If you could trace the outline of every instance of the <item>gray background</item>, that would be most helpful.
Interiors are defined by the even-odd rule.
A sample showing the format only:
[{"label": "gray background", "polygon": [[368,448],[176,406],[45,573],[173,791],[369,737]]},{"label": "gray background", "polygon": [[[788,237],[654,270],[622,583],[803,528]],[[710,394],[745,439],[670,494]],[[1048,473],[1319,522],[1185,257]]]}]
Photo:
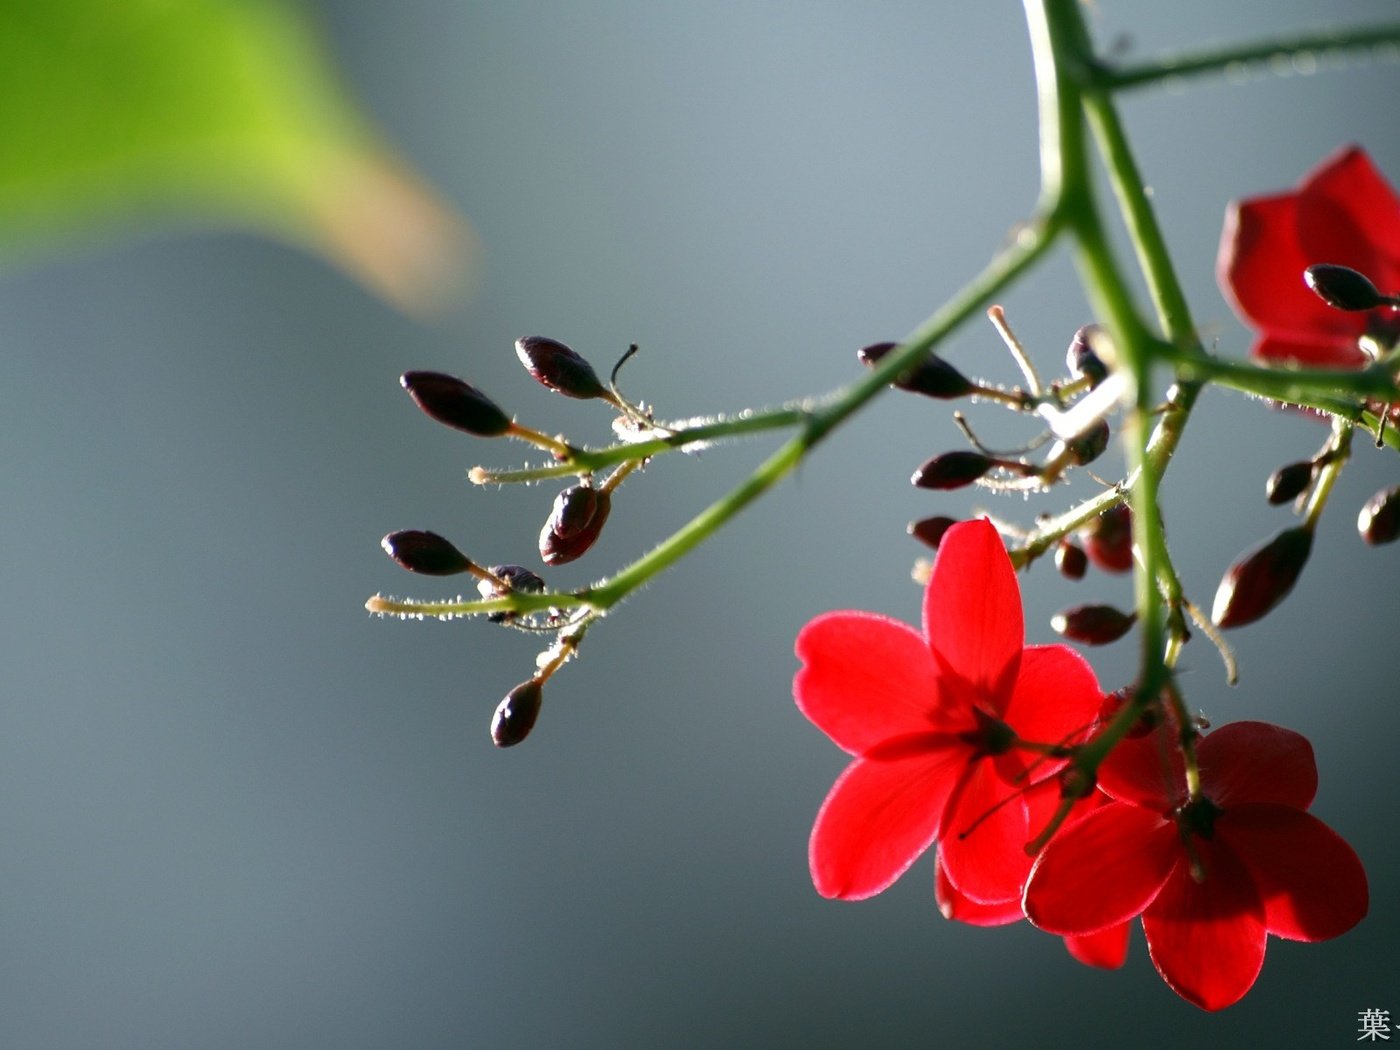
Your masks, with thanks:
[{"label": "gray background", "polygon": [[[1372,879],[1372,915],[1344,939],[1314,947],[1272,941],[1261,980],[1243,1004],[1211,1017],[1176,998],[1152,971],[1139,933],[1123,973],[1089,971],[1026,925],[983,932],[942,921],[925,860],[876,900],[844,905],[816,897],[805,864],[810,821],[844,758],[790,703],[791,638],[814,613],[841,606],[917,616],[905,521],[933,512],[967,514],[986,498],[919,494],[905,480],[917,462],[958,442],[942,407],[892,395],[861,416],[779,490],[618,612],[551,686],[537,733],[516,751],[496,753],[485,731],[496,699],[530,672],[536,644],[481,623],[384,623],[360,611],[370,592],[451,593],[397,571],[376,545],[391,528],[436,528],[485,562],[529,558],[554,488],[484,491],[464,483],[474,462],[518,464],[523,455],[430,425],[396,388],[406,367],[465,374],[530,423],[600,443],[606,418],[535,387],[514,362],[513,337],[549,333],[605,364],[631,340],[644,345],[625,386],[675,417],[831,390],[856,374],[855,347],[906,333],[982,265],[1032,203],[1036,185],[1033,94],[1022,17],[1014,4],[346,3],[316,9],[352,91],[412,161],[472,218],[485,247],[479,294],[438,324],[406,320],[313,258],[247,236],[158,235],[0,280],[0,584],[4,682],[0,757],[0,1046],[20,1048],[190,1048],[1270,1045],[1349,1045],[1364,1007],[1400,1011],[1395,658],[1397,549],[1363,549],[1352,521],[1367,494],[1398,479],[1395,457],[1361,447],[1322,523],[1319,549],[1292,599],[1267,621],[1234,636],[1244,675],[1233,692],[1203,639],[1185,653],[1188,699],[1216,720],[1276,720],[1311,737],[1323,775],[1315,811],[1357,847]],[[1400,179],[1399,66],[1388,60],[1315,76],[1204,82],[1130,97],[1123,108],[1198,317],[1229,354],[1248,346],[1211,275],[1226,200],[1291,186],[1328,151],[1355,139]],[[1185,585],[1204,604],[1233,555],[1287,522],[1261,495],[1266,473],[1317,448],[1321,427],[1215,391],[1204,399],[1166,484],[1166,516]],[[1131,54],[1400,14],[1393,2],[1103,2],[1092,17],[1102,40],[1126,33]],[[596,552],[551,578],[571,586],[624,564],[734,482],[762,453],[754,444],[659,461],[624,487]],[[1004,300],[1021,336],[1050,370],[1087,310],[1061,253]],[[1128,580],[1098,575],[1072,586],[1038,565],[1026,580],[1029,639],[1050,641],[1049,614],[1073,601],[1128,601]],[[989,328],[975,324],[946,348],[959,367],[1006,382],[1014,373]],[[1131,644],[1093,656],[1107,687],[1131,675]],[[992,510],[1025,520],[1043,505],[993,501]],[[1043,506],[1093,491],[1082,479]]]}]

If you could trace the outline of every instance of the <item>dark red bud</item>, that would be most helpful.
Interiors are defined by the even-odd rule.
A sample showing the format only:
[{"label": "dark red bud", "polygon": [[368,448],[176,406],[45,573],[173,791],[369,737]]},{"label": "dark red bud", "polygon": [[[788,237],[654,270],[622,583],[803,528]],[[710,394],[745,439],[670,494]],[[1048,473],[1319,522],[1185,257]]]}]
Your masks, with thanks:
[{"label": "dark red bud", "polygon": [[[973,384],[955,368],[937,356],[931,355],[895,379],[892,385],[901,389],[940,399],[952,399],[965,396],[973,391]],[[883,342],[869,345],[857,351],[858,359],[871,368],[900,344],[890,342]]]},{"label": "dark red bud", "polygon": [[500,435],[510,428],[511,420],[499,407],[476,388],[453,376],[429,371],[411,371],[403,374],[400,380],[401,384],[422,411],[433,419],[448,426],[479,436],[491,437]]},{"label": "dark red bud", "polygon": [[1370,279],[1363,274],[1349,267],[1333,264],[1315,264],[1304,269],[1304,281],[1310,289],[1331,307],[1345,311],[1365,311],[1384,304],[1385,299]]},{"label": "dark red bud", "polygon": [[546,337],[531,336],[518,339],[515,344],[518,357],[531,376],[541,384],[566,396],[581,399],[590,399],[605,396],[608,392],[587,360],[563,343]]},{"label": "dark red bud", "polygon": [[526,738],[536,722],[542,702],[542,686],[540,682],[531,679],[514,687],[499,704],[495,711],[491,726],[491,737],[496,746],[501,748],[514,746]]},{"label": "dark red bud", "polygon": [[1131,512],[1125,504],[1118,504],[1103,513],[1081,533],[1089,560],[1104,571],[1118,573],[1130,571],[1133,566]]},{"label": "dark red bud", "polygon": [[1061,798],[1077,800],[1085,798],[1092,794],[1097,784],[1097,776],[1095,772],[1086,771],[1071,764],[1061,771],[1059,777]]},{"label": "dark red bud", "polygon": [[[527,593],[539,593],[545,590],[545,582],[540,576],[524,566],[508,564],[490,567],[490,572],[496,577],[505,581],[511,590]],[[503,597],[508,591],[495,584],[492,580],[486,579],[478,583],[478,590],[483,598]]]},{"label": "dark red bud", "polygon": [[1373,546],[1393,542],[1400,534],[1400,486],[1394,486],[1380,491],[1373,495],[1363,507],[1358,517],[1358,529],[1364,541]]},{"label": "dark red bud", "polygon": [[933,457],[920,466],[911,477],[911,483],[917,487],[938,490],[956,489],[971,484],[989,472],[995,464],[989,457],[972,451],[952,451]]},{"label": "dark red bud", "polygon": [[1313,464],[1309,461],[1302,461],[1284,465],[1272,473],[1266,481],[1266,496],[1269,504],[1278,505],[1290,502],[1304,492],[1311,483],[1314,469]]},{"label": "dark red bud", "polygon": [[1051,626],[1058,633],[1071,640],[1090,645],[1100,645],[1112,643],[1125,635],[1136,621],[1136,613],[1126,613],[1107,605],[1086,604],[1065,610],[1052,617]]},{"label": "dark red bud", "polygon": [[440,535],[429,531],[411,530],[401,530],[386,535],[381,542],[382,548],[393,560],[406,570],[427,575],[440,576],[451,575],[469,571],[474,564],[452,544]]},{"label": "dark red bud", "polygon": [[958,519],[944,516],[934,516],[910,523],[907,529],[908,534],[932,549],[937,550],[943,536],[952,525],[957,524]]},{"label": "dark red bud", "polygon": [[599,497],[599,491],[587,485],[575,485],[561,492],[556,496],[548,522],[548,528],[562,539],[567,539],[588,528],[596,515]]},{"label": "dark red bud", "polygon": [[1100,330],[1098,325],[1085,325],[1077,330],[1067,350],[1066,363],[1071,375],[1076,378],[1089,377],[1092,386],[1096,386],[1106,378],[1108,373],[1107,367],[1091,347],[1091,338]]},{"label": "dark red bud", "polygon": [[1267,614],[1290,592],[1306,563],[1312,545],[1312,531],[1305,526],[1296,526],[1282,531],[1265,543],[1246,553],[1228,569],[1218,588],[1212,608],[1212,621],[1221,628],[1230,628],[1252,623]]},{"label": "dark red bud", "polygon": [[1087,556],[1081,547],[1069,539],[1064,539],[1057,545],[1054,557],[1055,566],[1062,575],[1069,579],[1077,580],[1083,578],[1087,569]]},{"label": "dark red bud", "polygon": [[1098,423],[1066,445],[1076,465],[1086,465],[1099,458],[1107,449],[1111,435],[1108,423],[1101,419]]},{"label": "dark red bud", "polygon": [[[503,589],[490,579],[484,579],[478,582],[477,589],[482,598],[489,599],[503,597],[512,590],[524,593],[542,593],[546,588],[544,580],[526,567],[514,564],[493,566],[490,570],[494,576],[504,581],[509,586]],[[495,623],[502,623],[513,619],[515,614],[507,612],[488,613],[488,621]]]},{"label": "dark red bud", "polygon": [[540,534],[539,549],[542,560],[552,566],[568,563],[582,556],[596,541],[610,513],[611,501],[609,493],[584,486],[575,486],[560,493],[556,498],[553,509]]}]

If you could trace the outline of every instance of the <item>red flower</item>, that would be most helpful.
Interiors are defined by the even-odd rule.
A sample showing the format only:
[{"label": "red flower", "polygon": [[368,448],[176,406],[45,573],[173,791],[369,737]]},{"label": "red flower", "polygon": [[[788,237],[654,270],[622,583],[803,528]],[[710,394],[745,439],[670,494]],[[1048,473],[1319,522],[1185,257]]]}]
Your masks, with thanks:
[{"label": "red flower", "polygon": [[[944,863],[952,883],[972,901],[999,903],[1015,897],[1030,868],[1023,846],[1031,836],[1024,790],[1028,758],[1016,748],[1017,740],[1058,743],[1084,731],[1096,716],[1102,697],[1092,671],[1079,655],[1064,646],[1024,647],[1019,587],[997,530],[981,519],[952,525],[941,541],[923,604],[924,633],[886,617],[864,612],[832,612],[814,619],[798,634],[795,651],[804,665],[793,682],[797,705],[809,719],[855,758],[836,782],[822,806],[812,832],[809,857],[814,884],[821,895],[855,900],[880,893],[941,837]],[[1051,773],[1064,762],[1050,759],[1037,765],[1037,777]]]},{"label": "red flower", "polygon": [[[998,903],[981,903],[973,901],[955,887],[948,878],[940,852],[935,858],[935,897],[944,918],[977,926],[998,926],[1025,919],[1020,895]],[[1107,969],[1119,969],[1126,960],[1131,923],[1123,922],[1089,934],[1064,936],[1064,943],[1072,957],[1084,964]],[[1058,784],[1054,780],[1038,784],[1026,794],[1033,828],[1050,820],[1059,800]],[[1076,811],[1089,812],[1108,802],[1108,797],[1096,791],[1076,807]]]},{"label": "red flower", "polygon": [[1199,741],[1202,796],[1189,801],[1180,753],[1164,745],[1165,733],[1122,741],[1100,768],[1099,786],[1114,800],[1056,835],[1037,860],[1025,890],[1024,911],[1035,925],[1059,935],[1090,934],[1141,915],[1152,961],[1164,980],[1181,996],[1209,1011],[1234,1004],[1251,988],[1262,966],[1267,934],[1303,941],[1325,940],[1347,931],[1365,915],[1369,903],[1366,876],[1357,855],[1335,832],[1306,812],[1318,784],[1312,750],[1306,739],[1288,729],[1253,721],[1228,724]]},{"label": "red flower", "polygon": [[1386,308],[1351,313],[1327,305],[1303,283],[1304,268],[1324,263],[1349,267],[1365,275],[1386,295],[1400,291],[1400,199],[1360,148],[1352,146],[1336,154],[1307,176],[1296,192],[1236,202],[1227,214],[1217,265],[1218,280],[1240,315],[1261,334],[1252,351],[1261,360],[1317,367],[1360,367],[1368,361],[1358,341],[1368,335],[1392,345],[1400,331],[1400,314]]}]

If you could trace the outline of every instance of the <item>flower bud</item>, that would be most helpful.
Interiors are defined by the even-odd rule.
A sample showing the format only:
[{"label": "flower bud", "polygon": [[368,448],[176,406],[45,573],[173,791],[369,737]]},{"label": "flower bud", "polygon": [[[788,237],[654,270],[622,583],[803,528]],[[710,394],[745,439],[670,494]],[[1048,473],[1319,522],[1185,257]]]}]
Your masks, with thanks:
[{"label": "flower bud", "polygon": [[577,484],[559,493],[555,500],[552,511],[541,532],[539,540],[540,554],[545,563],[552,566],[568,563],[583,555],[595,543],[610,512],[611,499],[608,492]]},{"label": "flower bud", "polygon": [[541,384],[566,396],[579,399],[590,399],[605,396],[608,392],[587,360],[563,343],[545,337],[531,336],[518,339],[515,344],[517,355],[529,374]]},{"label": "flower bud", "polygon": [[386,535],[381,542],[382,548],[393,560],[406,570],[427,575],[440,576],[453,575],[471,570],[474,564],[452,544],[440,535],[429,531],[401,530]]},{"label": "flower bud", "polygon": [[[918,364],[895,379],[892,385],[898,388],[938,399],[953,399],[965,396],[973,391],[973,384],[955,368],[937,356],[929,355]],[[885,356],[900,344],[890,342],[882,342],[869,345],[857,351],[858,360],[872,368]]]},{"label": "flower bud", "polygon": [[931,458],[919,467],[911,477],[911,483],[917,487],[938,490],[948,490],[963,487],[976,481],[990,471],[995,464],[993,460],[982,454],[970,451],[952,451]]},{"label": "flower bud", "polygon": [[478,390],[456,377],[431,371],[411,371],[403,374],[400,383],[421,410],[431,418],[446,425],[478,436],[493,437],[505,432],[511,427],[511,420],[498,406]]},{"label": "flower bud", "polygon": [[1076,378],[1089,377],[1091,388],[1097,386],[1107,377],[1108,371],[1107,367],[1091,346],[1091,339],[1099,330],[1098,325],[1084,325],[1077,330],[1067,350],[1066,363],[1071,375]]},{"label": "flower bud", "polygon": [[1062,444],[1057,442],[1050,454],[1051,459],[1057,458],[1061,449],[1067,450],[1076,466],[1086,465],[1097,459],[1106,451],[1111,435],[1108,423],[1104,420],[1099,420],[1096,424],[1073,440]]},{"label": "flower bud", "polygon": [[1315,264],[1304,269],[1304,281],[1310,289],[1331,307],[1345,311],[1366,311],[1385,304],[1385,299],[1370,279],[1363,274],[1349,267],[1333,264]]},{"label": "flower bud", "polygon": [[1136,613],[1125,613],[1111,606],[1098,604],[1086,604],[1057,613],[1051,620],[1052,629],[1068,639],[1090,645],[1100,645],[1112,643],[1125,635],[1136,621]]},{"label": "flower bud", "polygon": [[587,485],[575,485],[561,492],[556,496],[548,523],[549,529],[563,539],[568,539],[587,528],[597,515],[600,496],[606,500],[608,496]]},{"label": "flower bud", "polygon": [[1118,504],[1104,512],[1081,533],[1089,560],[1104,571],[1117,573],[1128,572],[1133,566],[1131,512],[1125,504]]},{"label": "flower bud", "polygon": [[1054,558],[1054,563],[1058,571],[1067,578],[1074,580],[1082,579],[1087,569],[1087,556],[1082,548],[1077,544],[1067,538],[1061,540],[1056,547]]},{"label": "flower bud", "polygon": [[1310,484],[1313,476],[1314,467],[1311,461],[1300,461],[1282,466],[1272,473],[1266,481],[1266,496],[1269,504],[1278,505],[1290,502],[1304,492]]},{"label": "flower bud", "polygon": [[907,529],[908,534],[932,549],[937,550],[943,536],[952,525],[957,524],[957,519],[944,516],[934,516],[910,523]]},{"label": "flower bud", "polygon": [[[506,582],[511,590],[526,593],[539,593],[544,591],[546,586],[542,578],[526,567],[513,564],[492,566],[490,570],[492,575]],[[509,592],[495,584],[492,580],[486,579],[477,583],[478,591],[483,598],[494,598],[503,596]]]},{"label": "flower bud", "polygon": [[[544,580],[535,573],[524,566],[509,564],[492,566],[490,571],[494,577],[504,581],[508,586],[504,589],[490,579],[480,580],[477,585],[478,592],[484,600],[503,597],[513,590],[524,593],[542,593],[546,587]],[[516,614],[503,611],[488,614],[487,619],[493,623],[503,623],[512,621]]]},{"label": "flower bud", "polygon": [[1088,772],[1072,764],[1065,767],[1058,775],[1061,799],[1077,800],[1089,797],[1097,786],[1097,774],[1093,772]]},{"label": "flower bud", "polygon": [[916,539],[926,547],[936,550],[944,537],[944,533],[954,525],[958,524],[958,518],[945,518],[943,514],[936,517],[927,518],[909,522],[909,535]]},{"label": "flower bud", "polygon": [[526,738],[536,722],[542,702],[542,684],[533,678],[514,687],[496,708],[491,725],[491,737],[496,746],[502,748],[514,746]]},{"label": "flower bud", "polygon": [[1212,608],[1212,621],[1223,629],[1252,623],[1267,614],[1290,592],[1308,558],[1312,542],[1312,531],[1305,525],[1285,529],[1268,541],[1246,553],[1228,569],[1218,588]]},{"label": "flower bud", "polygon": [[1358,517],[1358,529],[1364,541],[1372,546],[1393,542],[1400,534],[1400,486],[1394,486],[1375,493],[1363,507]]}]

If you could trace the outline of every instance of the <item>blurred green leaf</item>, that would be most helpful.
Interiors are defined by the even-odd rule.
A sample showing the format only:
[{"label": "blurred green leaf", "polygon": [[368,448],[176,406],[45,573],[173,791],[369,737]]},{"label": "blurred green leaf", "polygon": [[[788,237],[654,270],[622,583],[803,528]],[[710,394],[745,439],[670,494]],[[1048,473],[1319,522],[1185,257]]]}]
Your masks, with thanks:
[{"label": "blurred green leaf", "polygon": [[318,249],[403,306],[424,305],[456,277],[466,239],[462,224],[383,148],[345,100],[305,18],[293,6],[272,0],[11,0],[0,5],[0,264],[10,265],[56,244],[171,222],[248,226]]}]

